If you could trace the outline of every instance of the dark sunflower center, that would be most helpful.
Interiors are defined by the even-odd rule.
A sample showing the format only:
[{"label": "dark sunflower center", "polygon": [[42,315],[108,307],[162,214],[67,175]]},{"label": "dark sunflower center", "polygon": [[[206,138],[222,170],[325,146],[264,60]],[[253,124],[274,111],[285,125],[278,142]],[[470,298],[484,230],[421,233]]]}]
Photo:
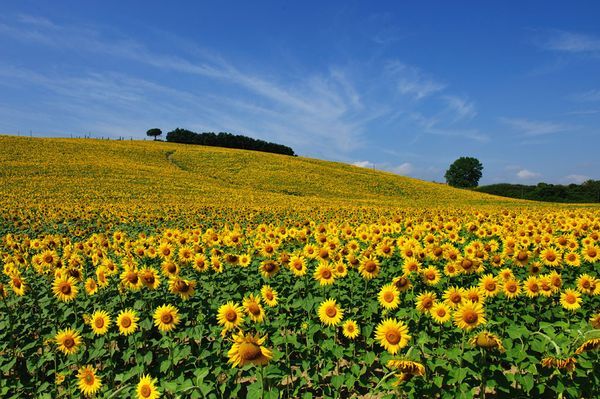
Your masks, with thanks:
[{"label": "dark sunflower center", "polygon": [[140,393],[142,397],[147,398],[151,396],[152,391],[151,387],[147,385],[143,385],[140,389]]},{"label": "dark sunflower center", "polygon": [[565,301],[570,304],[572,304],[576,303],[576,297],[574,295],[570,294],[569,294],[565,296]]},{"label": "dark sunflower center", "polygon": [[440,317],[444,317],[446,314],[446,312],[444,308],[439,308],[437,311],[437,315]]},{"label": "dark sunflower center", "polygon": [[423,298],[422,304],[423,308],[427,309],[430,308],[433,304],[433,300],[430,298],[425,298],[424,300]]},{"label": "dark sunflower center", "polygon": [[383,298],[385,302],[389,302],[388,303],[393,301],[395,297],[393,293],[389,291],[388,291],[384,293]]},{"label": "dark sunflower center", "polygon": [[254,315],[257,316],[260,314],[260,310],[259,306],[255,303],[251,303],[248,307],[249,312]]},{"label": "dark sunflower center", "polygon": [[128,317],[123,317],[121,321],[121,326],[125,328],[127,328],[131,326],[132,322],[130,318]]},{"label": "dark sunflower center", "polygon": [[94,376],[90,373],[89,373],[85,375],[84,379],[86,384],[91,385],[93,385],[94,381]]},{"label": "dark sunflower center", "polygon": [[517,259],[520,261],[524,261],[528,259],[528,256],[526,252],[522,251],[520,251],[517,256]]},{"label": "dark sunflower center", "polygon": [[94,323],[96,327],[97,328],[99,329],[104,327],[104,319],[100,317],[95,319]]},{"label": "dark sunflower center", "polygon": [[235,311],[231,310],[228,310],[225,316],[226,320],[230,322],[234,322],[237,318],[237,314]]},{"label": "dark sunflower center", "polygon": [[71,286],[68,284],[63,284],[60,290],[64,295],[69,295],[71,292]]},{"label": "dark sunflower center", "polygon": [[386,339],[390,344],[395,345],[399,343],[401,338],[400,334],[396,331],[390,331],[386,333]]},{"label": "dark sunflower center", "polygon": [[463,316],[464,321],[468,324],[473,324],[477,322],[478,320],[478,316],[476,312],[472,311],[469,310],[464,313]]},{"label": "dark sunflower center", "polygon": [[127,280],[132,284],[136,284],[138,281],[138,277],[137,273],[133,272],[129,272],[127,276]]},{"label": "dark sunflower center", "polygon": [[514,284],[512,283],[507,285],[507,290],[512,293],[516,292],[517,288],[518,287]]},{"label": "dark sunflower center", "polygon": [[264,264],[264,269],[266,272],[270,272],[274,271],[275,267],[274,263],[268,262]]},{"label": "dark sunflower center", "polygon": [[52,263],[53,261],[53,256],[51,255],[47,255],[44,257],[44,261],[47,263]]},{"label": "dark sunflower center", "polygon": [[325,312],[328,317],[332,318],[336,316],[337,312],[336,308],[332,306],[331,306],[327,308]]},{"label": "dark sunflower center", "polygon": [[75,343],[74,339],[69,337],[69,338],[64,339],[63,344],[63,346],[67,348],[68,349],[72,348],[75,344]]},{"label": "dark sunflower center", "polygon": [[170,313],[166,313],[162,315],[161,316],[161,322],[164,324],[169,324],[173,322],[173,317]]},{"label": "dark sunflower center", "polygon": [[374,272],[375,271],[377,266],[375,262],[371,261],[367,261],[365,264],[365,270],[370,273]]},{"label": "dark sunflower center", "polygon": [[323,279],[330,279],[332,275],[331,271],[327,269],[324,269],[321,274]]},{"label": "dark sunflower center", "polygon": [[548,255],[547,253],[546,259],[551,262],[555,260],[556,258],[556,257],[553,253],[549,253]]},{"label": "dark sunflower center", "polygon": [[490,291],[494,291],[496,288],[496,283],[492,281],[488,282],[485,285],[486,290]]}]

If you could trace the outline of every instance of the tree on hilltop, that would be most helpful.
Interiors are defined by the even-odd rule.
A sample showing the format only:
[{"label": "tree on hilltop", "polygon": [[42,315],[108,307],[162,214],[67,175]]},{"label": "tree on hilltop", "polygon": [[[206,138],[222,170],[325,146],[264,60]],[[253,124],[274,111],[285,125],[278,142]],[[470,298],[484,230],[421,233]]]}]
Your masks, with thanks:
[{"label": "tree on hilltop", "polygon": [[451,164],[444,177],[450,186],[462,188],[468,188],[477,187],[479,181],[482,176],[483,165],[481,163],[478,159],[471,157],[461,157]]},{"label": "tree on hilltop", "polygon": [[150,129],[146,132],[147,136],[152,137],[154,137],[154,140],[157,140],[157,137],[161,135],[162,133],[161,129],[157,128],[153,128],[151,129]]}]

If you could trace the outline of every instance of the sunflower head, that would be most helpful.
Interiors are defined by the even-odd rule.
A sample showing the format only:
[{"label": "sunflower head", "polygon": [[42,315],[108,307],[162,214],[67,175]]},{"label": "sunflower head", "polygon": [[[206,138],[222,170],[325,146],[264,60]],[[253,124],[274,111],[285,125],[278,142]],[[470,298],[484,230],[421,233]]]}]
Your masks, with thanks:
[{"label": "sunflower head", "polygon": [[474,337],[469,341],[471,345],[475,346],[480,347],[487,350],[496,350],[500,352],[504,352],[505,350],[503,346],[502,342],[499,337],[494,334],[487,331],[482,331]]},{"label": "sunflower head", "polygon": [[382,347],[392,354],[396,354],[399,350],[407,345],[411,337],[408,333],[408,327],[402,322],[392,318],[389,318],[382,321],[376,328],[376,338]]},{"label": "sunflower head", "polygon": [[174,329],[180,321],[179,313],[177,308],[171,305],[161,305],[155,310],[153,318],[155,326],[162,332],[168,332]]},{"label": "sunflower head", "polygon": [[483,306],[479,303],[473,303],[467,302],[458,307],[458,308],[454,314],[454,322],[456,326],[464,330],[470,330],[478,326],[486,323],[486,321]]},{"label": "sunflower head", "polygon": [[342,328],[342,332],[345,337],[352,340],[356,338],[360,333],[360,329],[356,322],[353,320],[347,320],[343,323]]},{"label": "sunflower head", "polygon": [[240,333],[233,336],[233,344],[228,353],[229,360],[228,363],[232,363],[232,367],[242,367],[248,364],[261,365],[266,365],[272,358],[272,351],[263,346],[266,337],[260,337],[255,335]]},{"label": "sunflower head", "polygon": [[134,333],[137,329],[137,323],[139,319],[136,312],[131,309],[126,309],[121,311],[118,316],[116,322],[120,333],[126,336]]},{"label": "sunflower head", "polygon": [[88,365],[88,366],[81,367],[78,371],[78,386],[80,390],[84,396],[89,397],[95,395],[100,389],[102,385],[101,378],[96,374],[97,370],[92,366]]},{"label": "sunflower head", "polygon": [[106,334],[111,323],[110,317],[106,311],[95,311],[90,317],[89,323],[95,335],[102,335]]},{"label": "sunflower head", "polygon": [[225,304],[219,307],[218,312],[217,318],[218,324],[222,325],[225,330],[231,330],[239,326],[244,322],[243,313],[243,309],[232,301],[230,301]]},{"label": "sunflower head", "polygon": [[320,304],[318,310],[318,314],[320,319],[323,324],[330,326],[334,326],[340,323],[343,317],[344,311],[339,307],[334,299],[328,299]]},{"label": "sunflower head", "polygon": [[160,393],[156,386],[157,384],[157,379],[153,378],[148,375],[142,375],[138,384],[136,388],[137,399],[157,399],[160,397]]},{"label": "sunflower head", "polygon": [[55,337],[55,340],[59,350],[67,355],[73,354],[77,352],[81,343],[81,338],[79,334],[76,330],[70,329],[66,329],[64,330],[60,330]]}]

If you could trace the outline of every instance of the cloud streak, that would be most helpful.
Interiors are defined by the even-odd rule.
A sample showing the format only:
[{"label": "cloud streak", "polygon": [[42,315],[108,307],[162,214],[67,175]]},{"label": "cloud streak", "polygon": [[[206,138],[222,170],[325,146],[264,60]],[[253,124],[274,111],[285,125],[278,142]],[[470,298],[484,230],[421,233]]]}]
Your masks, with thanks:
[{"label": "cloud streak", "polygon": [[525,118],[500,118],[500,121],[516,130],[520,134],[524,136],[530,137],[543,136],[563,132],[577,130],[577,126],[568,125],[559,123],[544,121],[538,121]]}]

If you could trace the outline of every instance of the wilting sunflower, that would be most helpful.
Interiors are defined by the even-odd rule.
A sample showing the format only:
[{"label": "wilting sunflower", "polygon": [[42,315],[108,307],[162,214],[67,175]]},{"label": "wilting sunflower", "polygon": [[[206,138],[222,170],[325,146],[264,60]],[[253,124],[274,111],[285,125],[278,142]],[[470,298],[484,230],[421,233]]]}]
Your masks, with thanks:
[{"label": "wilting sunflower", "polygon": [[221,325],[227,330],[233,329],[237,327],[244,322],[243,309],[232,301],[230,301],[225,304],[220,306],[218,310],[217,320],[219,325]]},{"label": "wilting sunflower", "polygon": [[600,329],[600,313],[596,313],[590,317],[589,322],[594,329]]},{"label": "wilting sunflower", "polygon": [[412,287],[412,284],[410,280],[407,275],[403,275],[395,278],[392,281],[392,283],[400,293],[408,290]]},{"label": "wilting sunflower", "polygon": [[69,329],[65,329],[59,331],[55,337],[55,340],[59,350],[68,355],[73,354],[77,352],[81,343],[81,338],[77,330]]},{"label": "wilting sunflower", "polygon": [[380,289],[378,296],[378,300],[382,307],[386,309],[393,309],[397,308],[400,300],[399,296],[399,292],[393,284],[386,284]]},{"label": "wilting sunflower", "polygon": [[27,290],[27,286],[25,281],[20,275],[16,274],[15,274],[11,276],[11,279],[10,284],[13,291],[17,296],[23,296]]},{"label": "wilting sunflower", "polygon": [[388,318],[379,323],[376,329],[376,338],[379,342],[379,344],[392,354],[396,354],[398,351],[406,346],[411,337],[408,333],[408,327],[402,322],[392,318]]},{"label": "wilting sunflower", "polygon": [[318,314],[320,319],[323,324],[330,326],[334,326],[340,323],[343,317],[344,311],[336,303],[335,299],[328,299],[320,304],[318,310]]},{"label": "wilting sunflower", "polygon": [[102,382],[100,377],[96,375],[97,371],[93,366],[89,365],[79,368],[77,376],[78,378],[78,386],[80,390],[84,396],[89,397],[95,395],[99,391],[102,386]]},{"label": "wilting sunflower", "polygon": [[356,338],[360,333],[360,329],[356,322],[353,320],[347,320],[343,323],[342,328],[342,332],[345,337],[352,340]]},{"label": "wilting sunflower", "polygon": [[564,369],[569,372],[573,372],[575,370],[577,361],[574,357],[569,357],[561,359],[562,358],[556,358],[552,356],[547,357],[542,359],[541,365],[546,368],[551,368]]},{"label": "wilting sunflower", "polygon": [[332,285],[335,280],[335,272],[332,266],[326,261],[320,261],[318,266],[315,271],[313,276],[315,280],[319,282],[319,285],[323,286],[328,285]]},{"label": "wilting sunflower", "polygon": [[249,296],[244,298],[243,302],[243,306],[246,312],[252,321],[260,323],[264,320],[265,314],[264,310],[261,304],[261,298],[258,296],[254,296],[254,294],[250,294]]},{"label": "wilting sunflower", "polygon": [[171,293],[179,295],[181,299],[185,301],[194,295],[196,285],[196,281],[192,280],[183,279],[177,276],[178,277],[172,277],[169,281],[169,288]]},{"label": "wilting sunflower", "polygon": [[600,348],[600,338],[593,338],[585,341],[576,349],[575,354],[580,354],[587,351],[595,350]]},{"label": "wilting sunflower", "polygon": [[449,307],[444,303],[435,303],[431,308],[429,313],[436,323],[443,324],[451,319],[451,311]]},{"label": "wilting sunflower", "polygon": [[425,291],[417,296],[416,301],[416,308],[422,313],[428,313],[435,303],[437,298],[436,292]]},{"label": "wilting sunflower", "polygon": [[414,376],[425,376],[425,369],[424,365],[418,362],[413,361],[404,359],[393,359],[388,361],[386,365],[388,368],[397,370],[402,373],[407,374]]},{"label": "wilting sunflower", "polygon": [[141,378],[137,386],[136,391],[137,396],[136,399],[158,399],[161,395],[159,391],[156,386],[158,384],[157,379],[144,374]]},{"label": "wilting sunflower", "polygon": [[263,346],[266,337],[260,337],[256,335],[240,333],[234,335],[233,338],[234,343],[228,353],[229,358],[228,363],[232,363],[232,367],[242,367],[248,364],[259,365],[266,365],[272,358],[272,351]]},{"label": "wilting sunflower", "polygon": [[486,321],[483,306],[479,303],[474,303],[466,302],[459,307],[454,314],[454,322],[456,326],[462,329],[466,330],[470,330],[478,326],[486,323]]},{"label": "wilting sunflower", "polygon": [[359,272],[363,278],[368,280],[372,279],[378,275],[380,270],[379,262],[377,259],[369,257],[364,257],[361,261],[359,267]]},{"label": "wilting sunflower", "polygon": [[154,325],[162,332],[168,332],[174,329],[180,321],[178,310],[177,308],[171,305],[160,305],[155,311],[153,316],[154,320]]},{"label": "wilting sunflower", "polygon": [[92,314],[90,318],[90,322],[89,323],[95,335],[102,335],[106,334],[111,323],[110,317],[106,311],[97,311]]},{"label": "wilting sunflower", "polygon": [[64,302],[68,302],[73,300],[77,296],[78,290],[76,284],[76,280],[71,277],[56,278],[53,284],[53,291],[55,296],[60,300]]},{"label": "wilting sunflower", "polygon": [[261,289],[261,295],[263,299],[267,306],[272,307],[276,306],[278,302],[278,292],[268,285],[264,285]]},{"label": "wilting sunflower", "polygon": [[469,343],[474,346],[478,346],[487,350],[496,350],[500,352],[504,352],[505,350],[503,346],[502,342],[499,337],[494,334],[487,331],[482,331],[470,340]]},{"label": "wilting sunflower", "polygon": [[565,309],[573,311],[578,310],[581,306],[581,294],[573,289],[565,289],[563,293],[561,294],[560,299],[561,304]]},{"label": "wilting sunflower", "polygon": [[116,323],[118,327],[120,333],[126,336],[131,334],[137,330],[137,323],[139,318],[134,310],[130,309],[126,309],[121,311],[116,319]]},{"label": "wilting sunflower", "polygon": [[509,279],[504,282],[502,286],[503,291],[505,296],[510,299],[514,299],[515,298],[520,294],[521,290],[519,283],[516,279]]}]

